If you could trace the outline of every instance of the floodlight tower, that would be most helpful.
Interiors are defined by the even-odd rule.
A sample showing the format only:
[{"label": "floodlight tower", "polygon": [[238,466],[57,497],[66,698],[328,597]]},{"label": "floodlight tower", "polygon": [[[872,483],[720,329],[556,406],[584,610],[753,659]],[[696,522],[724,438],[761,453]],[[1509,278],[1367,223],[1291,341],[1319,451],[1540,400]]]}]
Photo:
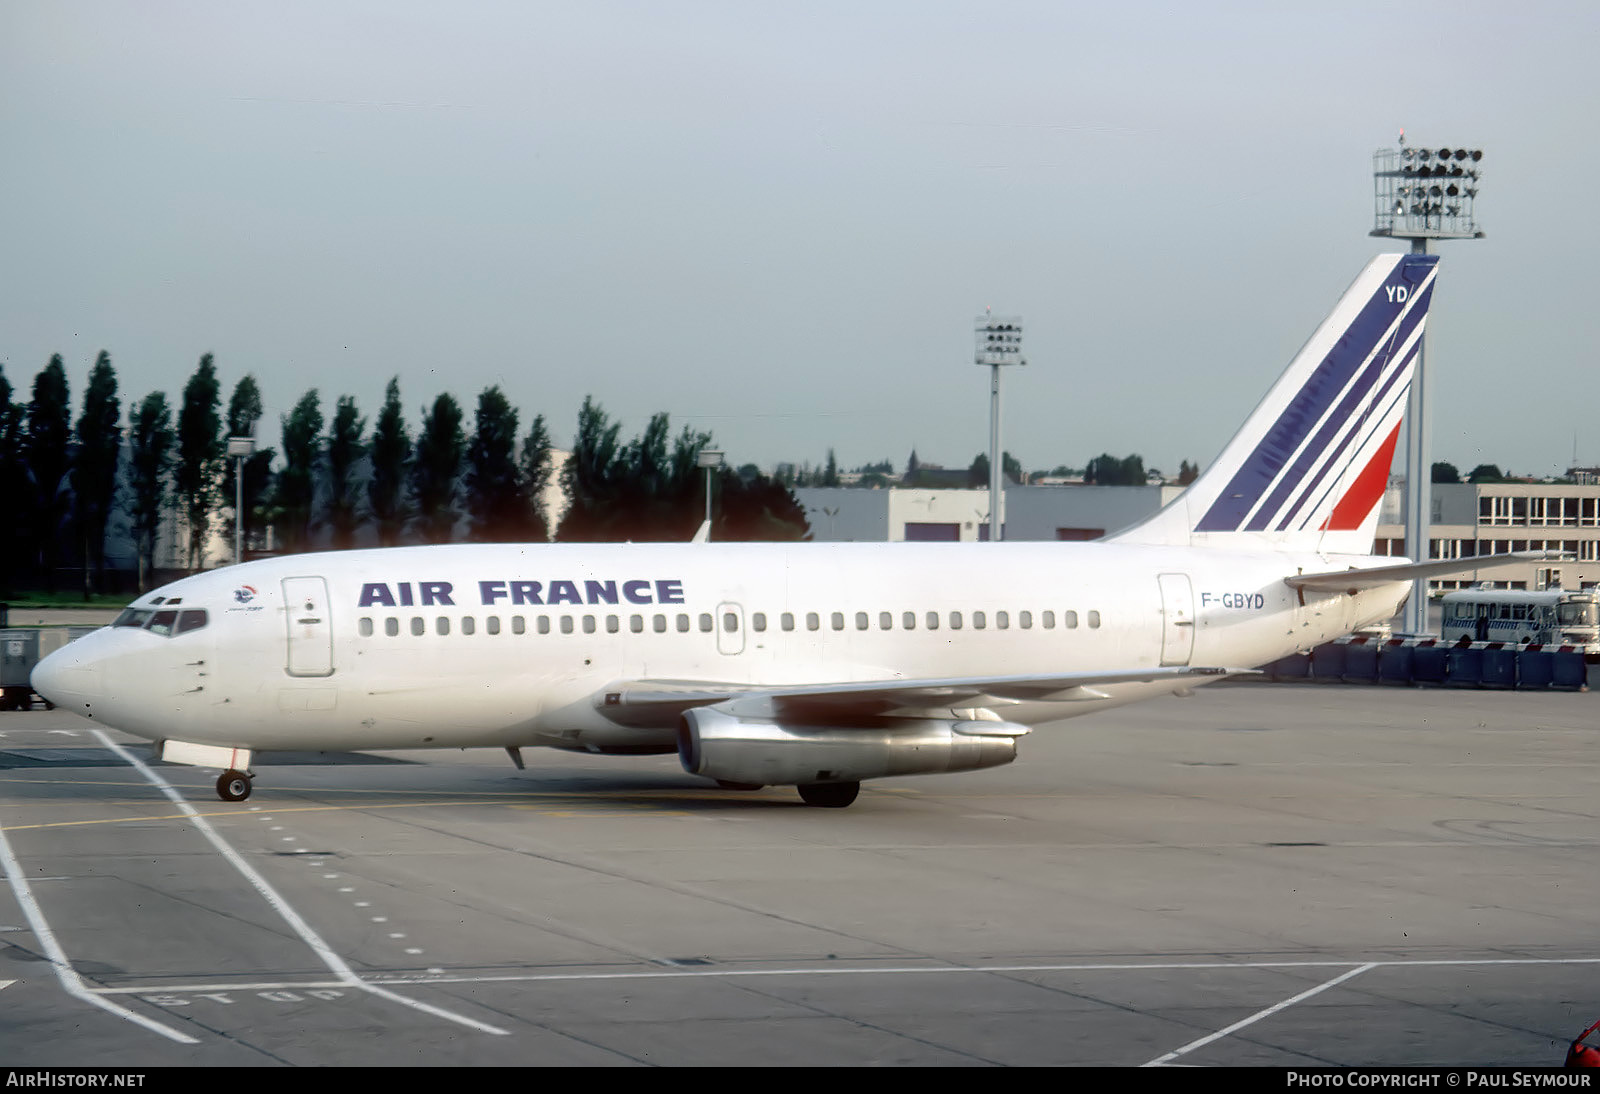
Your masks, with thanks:
[{"label": "floodlight tower", "polygon": [[[1474,216],[1481,172],[1482,149],[1416,147],[1407,144],[1402,130],[1397,147],[1374,152],[1375,227],[1369,235],[1410,240],[1412,253],[1427,254],[1430,240],[1484,238]],[[1407,410],[1405,543],[1407,555],[1419,562],[1429,561],[1431,550],[1431,430],[1424,349],[1425,334],[1420,336]],[[1427,578],[1416,579],[1404,613],[1404,633],[1414,636],[1428,635]]]},{"label": "floodlight tower", "polygon": [[252,436],[230,436],[228,440],[227,455],[236,460],[236,525],[234,542],[235,548],[234,564],[243,562],[243,540],[242,533],[243,511],[243,476],[245,463],[255,452],[255,442]]},{"label": "floodlight tower", "polygon": [[1002,541],[1004,524],[1002,477],[1003,472],[1000,422],[1001,408],[1001,367],[1008,365],[1025,365],[1026,361],[1021,355],[1023,326],[1020,317],[994,317],[986,307],[985,315],[975,320],[975,364],[989,366],[991,373],[990,428],[990,514],[989,519],[990,541]]},{"label": "floodlight tower", "polygon": [[696,466],[705,470],[705,493],[706,497],[705,524],[707,531],[707,541],[710,541],[709,528],[712,518],[712,497],[713,471],[724,464],[724,451],[707,448],[702,448],[697,455]]}]

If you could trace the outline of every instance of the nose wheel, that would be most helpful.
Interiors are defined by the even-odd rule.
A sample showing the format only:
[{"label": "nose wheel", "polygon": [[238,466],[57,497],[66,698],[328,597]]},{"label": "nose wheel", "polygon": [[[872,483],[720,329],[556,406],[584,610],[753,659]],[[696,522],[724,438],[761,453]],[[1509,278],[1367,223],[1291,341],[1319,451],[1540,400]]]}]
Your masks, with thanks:
[{"label": "nose wheel", "polygon": [[250,796],[252,789],[252,777],[247,773],[235,770],[229,770],[222,773],[216,784],[216,791],[221,801],[236,802],[245,800]]}]

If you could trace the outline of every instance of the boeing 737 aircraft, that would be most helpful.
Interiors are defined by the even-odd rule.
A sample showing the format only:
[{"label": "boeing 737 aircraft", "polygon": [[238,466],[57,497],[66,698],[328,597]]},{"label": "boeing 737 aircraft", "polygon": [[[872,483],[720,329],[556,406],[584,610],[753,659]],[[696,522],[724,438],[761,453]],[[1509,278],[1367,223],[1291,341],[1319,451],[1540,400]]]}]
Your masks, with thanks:
[{"label": "boeing 737 aircraft", "polygon": [[1407,254],[1374,258],[1210,468],[1177,499],[1145,522],[1097,543],[665,544],[454,545],[317,553],[246,563],[178,580],[134,601],[115,623],[52,653],[35,668],[32,686],[63,709],[159,743],[164,759],[224,769],[216,788],[225,801],[249,796],[254,751],[504,747],[520,767],[522,747],[541,746],[623,755],[678,751],[686,771],[732,786],[796,785],[808,804],[848,806],[866,778],[972,770],[1011,762],[1031,726],[1189,688],[1324,642],[1394,614],[1416,576],[1471,569],[1475,559],[1419,564],[1369,554],[1435,277],[1435,256]]}]

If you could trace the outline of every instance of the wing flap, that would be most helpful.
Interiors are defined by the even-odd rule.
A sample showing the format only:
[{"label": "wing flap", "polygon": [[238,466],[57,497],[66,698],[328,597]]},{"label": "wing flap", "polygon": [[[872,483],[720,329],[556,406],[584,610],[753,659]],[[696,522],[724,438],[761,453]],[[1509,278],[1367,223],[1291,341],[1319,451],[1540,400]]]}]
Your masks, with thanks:
[{"label": "wing flap", "polygon": [[737,700],[763,700],[771,705],[775,714],[826,711],[834,717],[853,715],[872,717],[903,708],[982,706],[987,702],[1072,702],[1107,697],[1098,688],[1117,684],[1209,678],[1255,672],[1246,668],[1211,666],[1172,666],[1036,675],[886,679],[882,680],[788,685],[753,685],[710,681],[654,680],[619,681],[603,690],[597,698],[597,709],[610,720],[629,726],[671,726],[686,709]]}]

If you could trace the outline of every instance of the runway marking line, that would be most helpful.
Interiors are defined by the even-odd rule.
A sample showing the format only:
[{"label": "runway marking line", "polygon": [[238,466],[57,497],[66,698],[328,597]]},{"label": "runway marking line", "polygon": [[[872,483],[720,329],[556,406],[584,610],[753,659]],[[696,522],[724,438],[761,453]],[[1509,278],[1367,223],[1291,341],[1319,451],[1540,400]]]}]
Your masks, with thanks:
[{"label": "runway marking line", "polygon": [[1142,1065],[1148,1067],[1162,1066],[1194,1050],[1221,1039],[1307,999],[1348,981],[1378,966],[1378,963],[1366,963],[1249,1016],[1223,1029],[1193,1041]]},{"label": "runway marking line", "polygon": [[[1116,972],[1299,969],[1343,969],[1364,972],[1372,969],[1422,967],[1600,965],[1600,957],[1570,958],[1431,959],[1370,961],[1332,960],[1225,962],[1008,964],[851,967],[824,966],[745,969],[712,968],[635,970],[631,971],[476,975],[370,973],[364,978],[368,983],[402,985],[522,983],[526,982],[591,982],[625,980],[665,980],[698,978],[821,977],[895,975],[1014,974],[1111,971]],[[130,986],[93,989],[103,994],[125,994],[310,989],[349,986],[346,982],[315,980]],[[1347,973],[1294,998],[1298,1000],[1330,987],[1351,974]],[[1281,1003],[1268,1011],[1282,1010]]]},{"label": "runway marking line", "polygon": [[202,814],[186,801],[180,793],[140,760],[96,728],[94,733],[107,748],[137,770],[179,809],[187,815],[200,833],[250,884],[335,974],[345,986],[359,989],[389,1001],[424,1012],[436,1017],[494,1035],[510,1035],[508,1031],[451,1011],[403,996],[361,979],[242,856],[220,837]]},{"label": "runway marking line", "polygon": [[197,1039],[100,997],[85,985],[53,933],[26,880],[24,872],[4,834],[0,831],[0,866],[4,869],[14,895],[35,937],[48,958],[59,984],[68,995],[181,1044],[198,1044]]}]

